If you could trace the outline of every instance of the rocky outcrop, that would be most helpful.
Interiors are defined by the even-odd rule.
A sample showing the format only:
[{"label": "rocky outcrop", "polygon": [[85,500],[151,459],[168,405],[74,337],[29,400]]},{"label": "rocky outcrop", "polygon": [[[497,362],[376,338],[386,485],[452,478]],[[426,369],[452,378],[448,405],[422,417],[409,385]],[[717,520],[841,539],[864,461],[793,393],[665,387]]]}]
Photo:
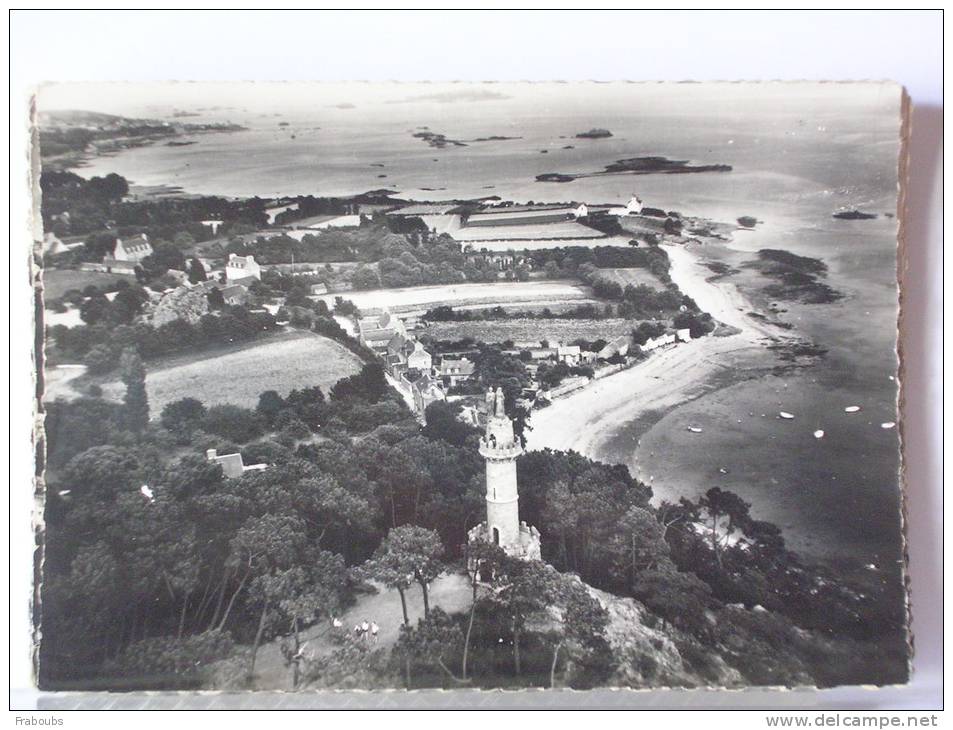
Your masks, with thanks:
[{"label": "rocky outcrop", "polygon": [[746,684],[741,674],[725,662],[718,654],[672,626],[663,622],[635,599],[619,597],[587,586],[590,593],[608,611],[610,621],[607,631],[607,639],[619,664],[609,682],[611,686],[638,688],[659,687],[739,687]]},{"label": "rocky outcrop", "polygon": [[201,317],[209,312],[209,305],[204,291],[201,287],[193,288],[181,286],[165,294],[155,306],[152,315],[152,325],[159,326],[180,319],[193,323],[197,322]]}]

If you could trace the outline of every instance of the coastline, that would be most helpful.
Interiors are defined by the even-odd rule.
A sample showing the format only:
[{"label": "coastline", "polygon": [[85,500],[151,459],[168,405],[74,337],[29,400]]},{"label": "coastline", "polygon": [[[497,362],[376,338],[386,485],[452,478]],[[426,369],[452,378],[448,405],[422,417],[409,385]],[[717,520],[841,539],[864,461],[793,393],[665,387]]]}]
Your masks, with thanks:
[{"label": "coastline", "polygon": [[[737,333],[718,336],[711,335],[657,352],[641,363],[596,382],[532,414],[527,439],[527,450],[574,450],[591,458],[612,463],[623,463],[631,468],[638,437],[674,408],[716,390],[731,385],[765,370],[765,339],[778,340],[777,330],[746,315],[753,308],[731,282],[710,280],[711,272],[700,265],[700,257],[686,245],[667,246],[672,280],[705,311],[719,321],[736,329]],[[632,441],[631,458],[620,458],[619,449],[611,446],[621,440]]]}]

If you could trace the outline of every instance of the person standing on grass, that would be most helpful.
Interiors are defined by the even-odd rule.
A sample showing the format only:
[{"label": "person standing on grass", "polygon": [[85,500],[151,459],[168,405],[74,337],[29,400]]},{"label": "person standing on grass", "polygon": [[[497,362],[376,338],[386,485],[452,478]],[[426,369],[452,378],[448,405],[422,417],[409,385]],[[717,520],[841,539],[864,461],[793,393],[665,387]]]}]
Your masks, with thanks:
[{"label": "person standing on grass", "polygon": [[367,639],[370,628],[369,622],[365,619],[362,623],[360,627],[361,631],[361,638],[366,641]]},{"label": "person standing on grass", "polygon": [[375,644],[378,642],[379,636],[379,632],[380,628],[376,622],[371,622],[370,627],[370,631],[372,639]]}]

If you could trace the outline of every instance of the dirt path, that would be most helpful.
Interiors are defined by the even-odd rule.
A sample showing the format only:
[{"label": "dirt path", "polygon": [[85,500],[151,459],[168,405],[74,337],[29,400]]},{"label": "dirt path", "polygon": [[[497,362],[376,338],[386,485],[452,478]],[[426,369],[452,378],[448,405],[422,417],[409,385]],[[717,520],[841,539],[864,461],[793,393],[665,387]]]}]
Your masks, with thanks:
[{"label": "dirt path", "polygon": [[[377,594],[361,596],[355,605],[340,617],[346,630],[352,631],[354,626],[365,620],[378,623],[380,630],[377,646],[388,649],[396,642],[403,619],[399,595],[396,590],[381,587]],[[430,585],[430,607],[439,607],[448,613],[462,612],[470,608],[472,595],[470,585],[466,574],[443,574]],[[260,648],[256,664],[256,690],[292,689],[292,670],[285,665],[280,649],[280,640],[276,640]],[[302,641],[309,641],[306,652],[319,656],[332,652],[335,647],[330,640],[328,622],[322,622],[302,632]],[[413,625],[423,616],[423,604],[422,591],[414,585],[406,594],[408,614]]]}]

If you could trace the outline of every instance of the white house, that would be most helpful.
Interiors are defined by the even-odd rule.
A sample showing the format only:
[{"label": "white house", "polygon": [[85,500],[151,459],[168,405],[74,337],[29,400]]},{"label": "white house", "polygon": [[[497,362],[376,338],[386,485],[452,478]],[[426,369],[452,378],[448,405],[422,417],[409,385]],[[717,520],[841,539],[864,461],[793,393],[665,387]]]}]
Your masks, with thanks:
[{"label": "white house", "polygon": [[643,207],[643,203],[641,199],[633,195],[625,206],[621,206],[610,208],[607,212],[611,215],[621,216],[632,215],[637,215],[641,214]]},{"label": "white house", "polygon": [[223,473],[226,478],[237,478],[242,476],[245,472],[263,470],[267,468],[267,464],[244,465],[241,453],[218,455],[216,449],[208,449],[206,453],[208,462],[217,463],[222,467]]},{"label": "white house", "polygon": [[432,367],[432,358],[430,354],[419,341],[414,341],[413,348],[407,358],[407,366],[409,370],[416,370],[423,373],[429,373]]},{"label": "white house", "polygon": [[686,328],[682,329],[678,329],[675,334],[678,341],[683,342],[687,342],[691,340],[690,329]]},{"label": "white house", "polygon": [[557,360],[565,363],[572,368],[579,364],[581,357],[581,350],[580,346],[565,346],[557,343],[556,348]]},{"label": "white house", "polygon": [[153,249],[145,234],[141,234],[137,236],[126,240],[117,238],[115,244],[112,258],[116,261],[138,263],[153,253]]},{"label": "white house", "polygon": [[252,255],[244,256],[240,256],[231,252],[226,265],[226,280],[229,282],[236,282],[241,280],[250,278],[261,279],[261,268]]}]

